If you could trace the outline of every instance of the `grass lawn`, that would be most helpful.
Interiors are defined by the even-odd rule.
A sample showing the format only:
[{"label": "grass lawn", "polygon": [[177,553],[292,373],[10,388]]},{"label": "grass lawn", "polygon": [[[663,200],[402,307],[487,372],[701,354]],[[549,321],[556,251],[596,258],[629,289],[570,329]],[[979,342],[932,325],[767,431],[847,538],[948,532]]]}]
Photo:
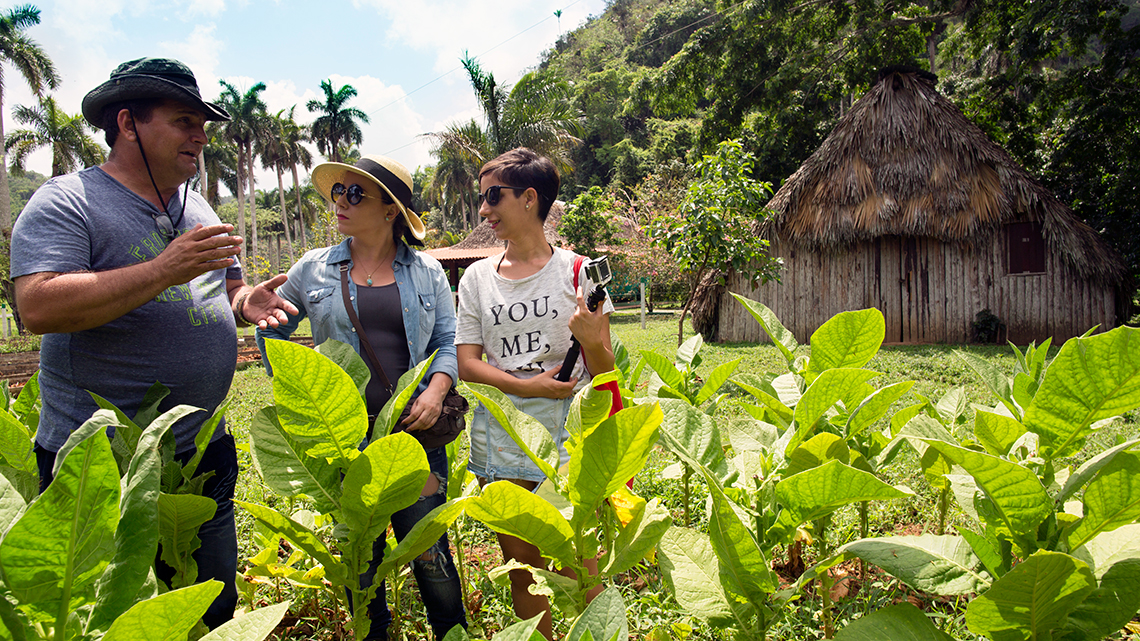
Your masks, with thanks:
[{"label": "grass lawn", "polygon": [[[915,380],[915,385],[894,407],[894,411],[917,402],[920,396],[936,400],[954,387],[964,387],[969,402],[991,407],[995,400],[954,352],[959,349],[977,353],[1005,372],[1012,372],[1015,360],[1009,347],[929,345],[884,347],[866,367],[882,374],[871,382],[877,388],[903,380]],[[656,629],[659,638],[728,639],[727,634],[685,614],[674,602],[654,565],[645,564],[617,581],[627,603],[631,638],[644,638]],[[502,562],[493,535],[480,524],[464,517],[458,545],[463,553],[472,637],[486,638],[513,621],[508,590],[487,580],[487,572]],[[965,602],[915,595],[888,575],[873,573],[867,581],[853,584],[850,593],[838,601],[838,627],[869,612],[906,599],[921,604],[941,621],[941,626],[956,639],[974,639],[964,625]],[[908,449],[883,475],[888,483],[907,485],[917,493],[912,498],[871,504],[870,519],[871,535],[932,531],[936,496],[918,469],[916,456]],[[272,403],[272,384],[259,366],[236,372],[227,419],[239,445],[243,473],[239,481],[238,498],[279,508],[288,507],[261,484],[248,455],[248,427],[254,412]],[[265,604],[291,597],[300,620],[281,639],[334,638],[330,626],[320,621],[335,616],[327,590],[319,595],[280,580],[257,587],[255,601]],[[636,363],[642,350],[652,350],[672,358],[676,350],[677,316],[657,313],[650,316],[643,330],[636,311],[617,314],[612,321],[613,334],[625,345]],[[739,373],[786,372],[781,354],[769,344],[710,344],[703,347],[700,375],[723,363],[740,358]],[[389,584],[390,603],[397,614],[392,639],[420,639],[428,636],[425,618],[407,568]],[[645,497],[660,496],[679,522],[682,514],[680,482],[665,472],[675,460],[668,453],[658,452],[635,480],[634,491]],[[805,598],[792,606],[791,616],[770,631],[773,639],[821,638],[819,599]],[[1076,458],[1083,459],[1139,431],[1135,412],[1101,429]],[[836,513],[828,540],[836,546],[859,537],[857,515],[852,507]],[[741,404],[749,397],[727,385],[728,397],[718,406],[717,420],[730,421],[746,416]],[[254,542],[252,518],[238,509],[239,537],[243,560],[259,551]],[[705,489],[698,483],[694,484],[695,526],[702,526]],[[951,524],[966,524],[966,518],[959,512],[951,515]],[[970,437],[968,421],[956,437]],[[643,395],[648,369],[638,390]]]}]

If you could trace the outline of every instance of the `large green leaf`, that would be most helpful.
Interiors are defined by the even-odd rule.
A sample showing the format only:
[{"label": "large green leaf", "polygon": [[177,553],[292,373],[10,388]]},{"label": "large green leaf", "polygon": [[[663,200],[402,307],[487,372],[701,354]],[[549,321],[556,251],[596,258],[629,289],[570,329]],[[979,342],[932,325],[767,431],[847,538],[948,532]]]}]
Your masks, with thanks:
[{"label": "large green leaf", "polygon": [[[493,641],[547,641],[537,629],[544,614],[540,614],[527,620],[516,623],[502,630],[494,635]],[[444,641],[462,641],[468,638],[466,634],[461,627],[455,627],[445,636]],[[451,638],[453,634],[457,635],[455,639]]]},{"label": "large green leaf", "polygon": [[399,432],[373,441],[350,466],[345,475],[341,500],[341,514],[344,524],[348,526],[353,544],[369,545],[387,529],[392,514],[415,503],[424,489],[430,470],[424,449],[414,437],[405,432]]},{"label": "large green leaf", "polygon": [[787,458],[787,463],[783,471],[784,476],[791,476],[820,465],[831,460],[836,460],[847,465],[850,461],[850,450],[841,436],[825,432],[815,436],[793,450]]},{"label": "large green leaf", "polygon": [[984,591],[990,586],[992,578],[980,568],[981,563],[966,540],[958,536],[918,535],[862,539],[840,547],[836,554],[848,553],[880,567],[914,589],[938,595],[966,595]]},{"label": "large green leaf", "polygon": [[790,424],[794,418],[793,411],[778,398],[778,394],[771,380],[765,380],[759,377],[746,373],[737,375],[730,380],[736,385],[754,397],[760,402],[763,407],[768,409],[778,417],[784,426]]},{"label": "large green leaf", "polygon": [[970,602],[966,612],[966,622],[970,631],[997,640],[1047,641],[1052,638],[1052,633],[1065,625],[1067,616],[1096,588],[1096,582],[1088,566],[1074,557],[1056,552],[1038,551],[1023,561],[994,583],[990,589]]},{"label": "large green leaf", "polygon": [[1070,613],[1064,633],[1054,638],[1075,641],[1089,639],[1103,639],[1123,629],[1140,609],[1140,558],[1131,558],[1111,565],[1098,579],[1097,587]]},{"label": "large green leaf", "polygon": [[867,364],[879,350],[885,337],[885,321],[882,313],[878,309],[870,308],[864,310],[841,312],[827,321],[814,332],[810,340],[810,358],[805,376],[810,380],[828,370],[839,368],[860,368]]},{"label": "large green leaf", "polygon": [[455,520],[464,513],[465,504],[472,499],[462,498],[438,506],[418,521],[391,553],[385,555],[384,561],[377,571],[377,575],[384,576],[392,569],[409,562],[425,552],[446,533]]},{"label": "large green leaf", "polygon": [[636,474],[644,465],[658,439],[658,429],[664,417],[658,404],[637,406],[620,411],[587,433],[570,459],[568,481],[569,497],[575,508],[575,514],[592,515],[601,503]]},{"label": "large green leaf", "polygon": [[1076,338],[1068,340],[1046,370],[1044,379],[1031,404],[1025,411],[1024,423],[1027,428],[1041,437],[1041,455],[1046,458],[1069,457],[1079,451],[1096,421],[1121,414],[1140,405],[1140,328],[1120,327],[1108,332],[1086,338]]},{"label": "large green leaf", "polygon": [[992,392],[1011,413],[1016,418],[1020,418],[1023,410],[1013,400],[1009,378],[986,359],[974,354],[960,350],[955,350],[954,354],[960,358],[969,367],[975,372],[983,384]]},{"label": "large green leaf", "polygon": [[346,371],[357,387],[358,393],[363,396],[371,377],[370,369],[356,349],[345,343],[333,339],[329,339],[315,347],[316,351],[329,359]]},{"label": "large green leaf", "polygon": [[569,523],[553,505],[510,481],[496,481],[484,487],[482,493],[467,504],[467,514],[485,524],[494,531],[515,536],[539,548],[543,555],[557,560],[564,566],[575,564],[574,533]]},{"label": "large green leaf", "polygon": [[1052,511],[1052,502],[1034,471],[999,457],[967,449],[938,440],[923,439],[926,444],[952,463],[965,469],[993,503],[997,515],[1009,529],[1014,537],[1033,537],[1037,527]]},{"label": "large green leaf", "polygon": [[910,491],[893,487],[881,481],[873,475],[832,460],[821,465],[783,479],[775,487],[776,498],[784,507],[779,516],[772,532],[786,542],[790,541],[795,529],[802,523],[822,517],[845,505],[865,501],[894,499],[913,495]]},{"label": "large green leaf", "polygon": [[742,359],[737,359],[720,365],[707,375],[705,382],[697,394],[694,400],[694,405],[699,406],[714,395],[728,381],[739,365]]},{"label": "large green leaf", "polygon": [[535,582],[528,588],[531,593],[547,596],[551,603],[557,607],[568,618],[576,617],[582,610],[581,600],[585,596],[578,587],[576,579],[568,577],[547,569],[534,567],[511,559],[503,565],[493,569],[486,574],[495,584],[509,588],[511,584],[510,573],[519,570],[528,572]]},{"label": "large green leaf", "polygon": [[600,641],[614,639],[625,641],[629,636],[626,606],[617,588],[609,587],[596,596],[579,617],[574,621],[565,637],[566,641],[584,641],[584,636],[587,632],[596,640]]},{"label": "large green leaf", "polygon": [[518,410],[504,393],[492,386],[474,383],[463,383],[464,387],[470,391],[488,410],[516,443],[539,468],[552,483],[558,484],[557,470],[560,466],[560,453],[548,429],[532,417]]},{"label": "large green leaf", "polygon": [[96,591],[96,606],[87,628],[105,630],[114,620],[133,605],[135,597],[147,582],[159,540],[159,496],[162,464],[161,441],[169,430],[169,424],[158,424],[152,426],[141,435],[126,476],[122,483],[121,517],[115,535],[115,554],[109,566],[99,579]]},{"label": "large green leaf", "polygon": [[120,480],[109,442],[103,434],[108,426],[116,424],[113,415],[101,410],[81,427],[67,443],[68,451],[59,453],[53,481],[45,491],[11,527],[0,544],[0,566],[5,584],[24,610],[36,617],[54,619],[89,601],[89,589],[105,569],[113,553],[114,537],[119,519]]},{"label": "large green leaf", "polygon": [[182,641],[223,588],[222,582],[211,580],[206,582],[169,592],[137,604],[115,620],[103,637],[103,641]]},{"label": "large green leaf", "polygon": [[318,512],[326,513],[338,509],[341,495],[340,470],[321,457],[313,457],[305,454],[305,447],[289,436],[277,419],[276,409],[270,405],[254,414],[250,427],[251,455],[254,466],[267,486],[281,496],[293,498],[303,494],[312,499]]},{"label": "large green leaf", "polygon": [[271,531],[290,541],[294,545],[305,552],[325,568],[326,576],[334,585],[346,586],[348,580],[347,568],[339,559],[333,555],[320,538],[303,525],[267,507],[235,499],[234,503],[242,507]]},{"label": "large green leaf", "polygon": [[903,381],[878,390],[864,399],[851,413],[847,425],[846,434],[847,438],[857,437],[886,414],[895,402],[910,390],[914,383],[913,381]]},{"label": "large green leaf", "polygon": [[776,347],[783,355],[789,366],[794,362],[794,352],[799,346],[792,332],[786,329],[772,311],[763,304],[732,292],[728,292],[742,304],[757,321]]},{"label": "large green leaf", "polygon": [[660,399],[659,403],[663,418],[659,426],[664,448],[680,456],[683,452],[686,460],[708,468],[718,475],[723,475],[726,469],[724,449],[719,430],[713,418],[684,401],[676,399]]},{"label": "large green leaf", "polygon": [[265,340],[266,351],[274,371],[273,387],[279,422],[286,432],[305,447],[309,456],[329,458],[340,468],[347,468],[358,452],[357,448],[366,435],[368,427],[367,410],[355,384],[346,372],[330,360],[311,349],[289,341]]},{"label": "large green leaf", "polygon": [[909,603],[900,603],[872,612],[849,624],[837,632],[834,638],[838,641],[952,641],[952,637],[938,629],[922,611]]},{"label": "large green leaf", "polygon": [[417,389],[420,382],[430,367],[438,351],[438,350],[404,373],[396,382],[392,396],[379,413],[374,423],[372,439],[381,438],[391,433],[404,408],[411,400]]},{"label": "large green leaf", "polygon": [[978,409],[975,414],[975,437],[990,454],[997,456],[1004,456],[1008,454],[1011,447],[1026,431],[1025,426],[1015,419],[1007,416]]},{"label": "large green leaf", "polygon": [[33,438],[27,427],[7,411],[0,411],[0,459],[12,468],[29,473],[38,473],[35,458],[33,454]]},{"label": "large green leaf", "polygon": [[685,383],[683,374],[677,369],[673,362],[666,357],[649,350],[641,350],[643,362],[647,363],[666,385],[679,392],[683,393],[685,389]]},{"label": "large green leaf", "polygon": [[1078,469],[1069,476],[1056,500],[1061,505],[1081,488],[1120,452],[1127,450],[1140,443],[1140,439],[1133,439],[1103,451],[1082,464]]},{"label": "large green leaf", "polygon": [[290,600],[270,606],[262,607],[237,617],[210,632],[202,637],[198,641],[261,641],[274,631],[291,605]]},{"label": "large green leaf", "polygon": [[742,522],[734,506],[715,479],[706,470],[702,470],[708,483],[712,505],[709,527],[709,537],[716,555],[720,562],[720,580],[726,591],[743,597],[758,609],[762,609],[770,594],[778,589],[778,579],[748,526]]},{"label": "large green leaf", "polygon": [[576,440],[581,438],[582,433],[590,430],[609,417],[613,400],[613,396],[609,390],[600,390],[595,387],[618,379],[617,371],[610,371],[597,376],[585,387],[577,393],[571,403],[566,424],[567,431],[572,439]]},{"label": "large green leaf", "polygon": [[630,570],[651,553],[673,521],[668,509],[660,504],[660,499],[656,497],[646,503],[642,503],[627,526],[623,528],[613,542],[613,551],[603,572],[604,576],[611,576]]},{"label": "large green leaf", "polygon": [[161,493],[158,498],[159,532],[162,550],[160,558],[176,571],[173,586],[182,586],[194,583],[197,577],[197,566],[191,555],[202,544],[197,534],[199,527],[215,515],[218,504],[209,497],[187,494],[171,494]]},{"label": "large green leaf", "polygon": [[1140,518],[1140,453],[1128,451],[1118,453],[1088,484],[1083,494],[1084,516],[1068,536],[1069,550],[1075,550],[1101,532],[1114,529],[1133,522]]},{"label": "large green leaf", "polygon": [[691,369],[696,367],[699,363],[699,354],[704,344],[703,336],[699,333],[686,340],[683,344],[678,347],[676,354],[676,358],[677,362]]},{"label": "large green leaf", "polygon": [[23,496],[17,488],[6,478],[0,475],[0,536],[7,531],[10,526],[27,506]]},{"label": "large green leaf", "polygon": [[670,527],[662,538],[659,547],[661,570],[679,605],[688,613],[714,623],[732,621],[732,611],[721,583],[719,563],[707,534],[687,528]]},{"label": "large green leaf", "polygon": [[794,411],[797,438],[792,441],[790,446],[794,447],[811,433],[812,429],[830,408],[854,390],[880,374],[871,370],[846,368],[831,368],[819,375],[805,392],[797,404]]}]

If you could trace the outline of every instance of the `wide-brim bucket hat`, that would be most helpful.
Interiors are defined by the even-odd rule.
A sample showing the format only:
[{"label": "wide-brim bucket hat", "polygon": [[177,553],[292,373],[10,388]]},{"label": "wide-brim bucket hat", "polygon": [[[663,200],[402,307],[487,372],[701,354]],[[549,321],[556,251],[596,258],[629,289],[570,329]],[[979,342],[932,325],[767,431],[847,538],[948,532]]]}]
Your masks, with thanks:
[{"label": "wide-brim bucket hat", "polygon": [[103,129],[102,112],[107,105],[121,101],[154,98],[166,98],[195,107],[205,114],[208,121],[229,121],[232,117],[219,105],[203,101],[193,72],[184,64],[176,60],[164,58],[141,58],[120,64],[110,75],[110,79],[89,92],[82,101],[82,112],[87,122],[96,128]]},{"label": "wide-brim bucket hat", "polygon": [[333,201],[331,190],[334,184],[345,181],[346,174],[352,174],[378,186],[386,192],[398,206],[411,234],[418,240],[423,240],[426,234],[423,222],[411,206],[413,183],[411,175],[403,164],[386,157],[375,155],[365,155],[353,165],[336,162],[326,162],[316,166],[311,173],[312,184],[327,200]]}]

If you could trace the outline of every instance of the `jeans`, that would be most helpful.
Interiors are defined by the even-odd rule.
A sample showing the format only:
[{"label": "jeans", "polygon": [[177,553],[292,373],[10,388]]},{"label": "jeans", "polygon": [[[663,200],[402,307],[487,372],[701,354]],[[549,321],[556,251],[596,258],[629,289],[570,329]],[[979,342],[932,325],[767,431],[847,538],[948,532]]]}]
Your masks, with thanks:
[{"label": "jeans", "polygon": [[[223,584],[223,588],[201,619],[211,630],[232,619],[238,599],[236,584],[237,560],[237,545],[233,500],[238,472],[235,444],[232,435],[226,434],[209,444],[197,470],[198,475],[212,470],[216,474],[204,483],[203,495],[216,501],[218,506],[214,517],[201,526],[197,534],[202,544],[192,555],[198,567],[198,583],[214,578]],[[40,476],[40,491],[44,491],[50,483],[57,453],[45,449],[37,444],[35,448]],[[174,570],[156,557],[156,576],[168,584],[174,574]],[[176,456],[180,463],[188,461],[195,452],[191,451]]]},{"label": "jeans", "polygon": [[[412,561],[412,568],[427,614],[427,618],[436,639],[442,639],[450,629],[457,625],[467,627],[459,577],[450,551],[448,539],[445,533],[425,554],[430,560],[419,558]],[[438,491],[430,496],[420,496],[416,503],[395,513],[391,520],[393,530],[398,541],[403,539],[419,520],[446,501],[448,466],[446,446],[425,450],[431,471],[441,481]],[[371,624],[366,640],[387,640],[387,629],[393,619],[387,605],[385,585],[383,581],[367,608]],[[360,576],[361,589],[371,586],[377,569],[382,562],[386,544],[385,537],[380,537],[373,543],[373,557],[368,570]]]}]

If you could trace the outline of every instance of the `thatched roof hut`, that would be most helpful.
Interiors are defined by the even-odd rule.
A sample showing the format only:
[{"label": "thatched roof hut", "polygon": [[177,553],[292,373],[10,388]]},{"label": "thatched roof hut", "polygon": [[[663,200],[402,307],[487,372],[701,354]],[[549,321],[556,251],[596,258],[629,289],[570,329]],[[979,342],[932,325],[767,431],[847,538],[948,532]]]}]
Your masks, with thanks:
[{"label": "thatched roof hut", "polygon": [[[773,252],[786,260],[782,282],[753,290],[738,278],[729,278],[728,288],[761,301],[773,309],[799,340],[807,340],[816,327],[839,311],[876,306],[887,316],[889,342],[963,342],[970,339],[975,314],[989,308],[1006,324],[1009,339],[1020,342],[1052,336],[1062,339],[1081,334],[1096,323],[1107,329],[1117,322],[1117,293],[1128,274],[1125,263],[1098,235],[935,90],[935,76],[925,71],[890,67],[881,72],[877,83],[856,103],[821,146],[780,188],[768,205],[777,215],[756,230],[770,239]],[[730,296],[719,301],[718,338],[725,340],[760,340],[759,328]],[[703,330],[709,333],[712,313],[705,312]]]},{"label": "thatched roof hut", "polygon": [[[450,247],[432,249],[425,252],[436,258],[449,272],[449,279],[453,287],[458,286],[459,268],[465,268],[478,260],[501,253],[505,248],[504,242],[497,239],[490,225],[484,220],[462,241]],[[554,201],[544,225],[544,232],[548,242],[554,246],[562,246],[565,240],[556,232],[564,212],[564,202]]]}]

